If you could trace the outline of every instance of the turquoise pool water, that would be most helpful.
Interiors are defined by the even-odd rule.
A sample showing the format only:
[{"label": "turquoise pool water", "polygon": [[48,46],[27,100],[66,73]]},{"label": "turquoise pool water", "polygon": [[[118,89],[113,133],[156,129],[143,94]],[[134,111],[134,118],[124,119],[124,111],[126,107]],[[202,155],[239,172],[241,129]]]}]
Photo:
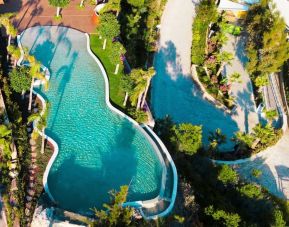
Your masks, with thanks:
[{"label": "turquoise pool water", "polygon": [[51,103],[51,108],[46,133],[59,144],[59,153],[49,172],[48,181],[49,190],[60,207],[76,212],[87,213],[94,207],[100,208],[104,202],[109,202],[108,191],[114,189],[118,190],[121,185],[130,184],[128,200],[134,201],[151,199],[159,195],[161,183],[162,166],[154,148],[142,132],[129,121],[110,110],[105,101],[105,82],[100,69],[92,57],[88,54],[86,46],[87,42],[85,35],[75,30],[61,27],[42,27],[38,26],[26,30],[21,36],[21,43],[30,49],[30,53],[34,55],[44,65],[48,67],[51,73],[50,87],[47,93],[40,89],[36,90]]}]

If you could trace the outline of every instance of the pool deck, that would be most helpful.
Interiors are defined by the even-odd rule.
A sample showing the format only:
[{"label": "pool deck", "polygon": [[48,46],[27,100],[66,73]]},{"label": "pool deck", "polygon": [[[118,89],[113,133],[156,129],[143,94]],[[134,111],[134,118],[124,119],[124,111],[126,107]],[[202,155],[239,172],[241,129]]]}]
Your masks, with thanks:
[{"label": "pool deck", "polygon": [[56,13],[56,8],[49,5],[48,0],[9,0],[4,5],[0,5],[0,13],[12,12],[17,13],[13,21],[14,25],[18,28],[19,32],[21,32],[27,28],[32,27],[38,25],[55,25],[64,26],[76,29],[87,33],[91,33],[95,32],[95,25],[92,20],[93,10],[95,6],[91,5],[88,0],[83,9],[79,9],[78,6],[80,4],[80,0],[71,0],[71,1],[68,7],[61,9],[62,20],[56,20],[53,18]]}]

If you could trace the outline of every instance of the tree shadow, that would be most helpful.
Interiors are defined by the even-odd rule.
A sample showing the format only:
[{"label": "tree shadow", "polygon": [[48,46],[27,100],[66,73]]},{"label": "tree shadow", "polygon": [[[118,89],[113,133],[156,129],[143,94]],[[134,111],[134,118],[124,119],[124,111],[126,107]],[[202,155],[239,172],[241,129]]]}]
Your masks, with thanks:
[{"label": "tree shadow", "polygon": [[[285,166],[281,166],[277,165],[276,167],[271,167],[266,164],[266,159],[262,158],[263,157],[259,157],[253,160],[254,161],[244,163],[239,165],[237,169],[239,173],[246,181],[250,182],[254,182],[259,184],[266,188],[269,192],[280,198],[285,199],[286,199],[286,197],[282,186],[283,182],[285,182],[289,181],[289,168]],[[252,171],[254,170],[257,169],[261,171],[262,172],[261,176],[257,178],[252,176]],[[276,178],[274,175],[272,171],[276,171]]]},{"label": "tree shadow", "polygon": [[[135,135],[135,130],[132,130],[131,125],[126,124],[122,124],[122,126],[113,128],[118,132],[115,138],[107,138],[111,143],[108,147],[99,145],[93,153],[89,154],[79,151],[80,147],[71,147],[69,155],[60,152],[55,164],[50,171],[48,182],[50,191],[57,203],[61,208],[84,214],[91,214],[91,208],[96,207],[99,209],[102,208],[103,203],[107,203],[110,201],[108,192],[112,190],[119,190],[121,185],[130,185],[128,199],[132,198],[135,199],[142,195],[136,194],[131,190],[134,186],[134,177],[136,174],[138,161],[135,155],[133,142]],[[88,138],[82,138],[89,143],[91,142],[99,144],[103,144],[100,138],[93,141],[88,141],[93,139],[88,134]],[[87,155],[88,159],[84,159],[83,155]],[[88,151],[90,148],[83,148]]]},{"label": "tree shadow", "polygon": [[236,100],[238,107],[239,107],[243,110],[244,114],[244,118],[245,132],[249,134],[250,130],[249,125],[253,125],[249,123],[249,115],[250,113],[254,113],[255,115],[255,103],[252,101],[251,96],[252,96],[251,85],[249,81],[246,85],[246,88],[241,91],[240,90],[237,94]]},{"label": "tree shadow", "polygon": [[220,128],[227,138],[227,143],[223,145],[223,149],[228,150],[232,149],[234,145],[230,139],[236,131],[239,131],[237,123],[232,119],[230,115],[225,113],[224,111],[217,108],[202,97],[203,96],[192,79],[190,75],[184,75],[180,64],[180,60],[175,46],[173,42],[169,41],[156,53],[154,67],[155,65],[156,73],[152,80],[151,99],[152,109],[155,117],[161,119],[168,115],[171,116],[175,123],[190,123],[203,126],[203,144],[208,145],[208,140],[209,132],[214,131],[218,128]]},{"label": "tree shadow", "polygon": [[246,65],[249,59],[248,58],[246,52],[246,45],[247,37],[242,33],[236,40],[235,48],[236,54],[243,66],[244,67],[246,67]]},{"label": "tree shadow", "polygon": [[[103,203],[109,201],[108,191],[114,189],[119,191],[119,186],[126,184],[130,185],[128,199],[129,201],[152,199],[159,194],[162,176],[162,167],[156,154],[144,135],[129,121],[114,113],[108,107],[105,101],[105,84],[101,71],[96,63],[88,54],[86,48],[86,38],[82,33],[81,37],[76,30],[69,30],[65,36],[67,40],[59,37],[66,31],[61,28],[47,27],[51,35],[38,40],[33,49],[36,55],[49,65],[51,72],[51,86],[48,92],[44,92],[51,103],[51,112],[48,118],[47,134],[53,138],[58,144],[60,149],[57,157],[51,168],[48,179],[49,189],[57,202],[62,208],[87,214],[94,207],[101,208]],[[28,40],[30,33],[26,33],[23,42],[33,46],[34,39]],[[66,57],[69,46],[72,47],[68,57]],[[35,33],[31,31],[31,37],[36,38]],[[67,42],[57,47],[60,42]],[[49,60],[48,56],[52,57],[53,61]],[[48,43],[53,42],[54,46]]]},{"label": "tree shadow", "polygon": [[70,58],[72,60],[68,61],[71,62],[67,65],[63,65],[55,74],[56,76],[54,77],[58,80],[60,80],[60,82],[57,89],[59,96],[59,98],[55,108],[56,108],[56,111],[52,120],[50,128],[52,131],[56,120],[58,116],[59,109],[62,103],[63,95],[64,95],[67,84],[69,83],[72,75],[72,73],[75,67],[75,65],[74,65],[77,60],[78,56],[78,54],[77,52],[73,52]]}]

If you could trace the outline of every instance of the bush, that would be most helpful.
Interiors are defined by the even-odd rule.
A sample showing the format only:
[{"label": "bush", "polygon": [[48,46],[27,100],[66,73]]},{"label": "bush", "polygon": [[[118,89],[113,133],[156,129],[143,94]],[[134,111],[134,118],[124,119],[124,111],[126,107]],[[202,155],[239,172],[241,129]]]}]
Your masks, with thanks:
[{"label": "bush", "polygon": [[217,12],[216,7],[214,2],[209,0],[203,0],[196,8],[196,16],[193,23],[193,31],[192,52],[192,59],[191,59],[193,64],[201,65],[204,63],[205,59],[207,36],[209,25],[217,19]]},{"label": "bush", "polygon": [[224,185],[233,184],[237,184],[238,180],[238,176],[237,172],[230,167],[231,166],[226,165],[222,165],[220,170],[218,174],[218,180],[220,180]]}]

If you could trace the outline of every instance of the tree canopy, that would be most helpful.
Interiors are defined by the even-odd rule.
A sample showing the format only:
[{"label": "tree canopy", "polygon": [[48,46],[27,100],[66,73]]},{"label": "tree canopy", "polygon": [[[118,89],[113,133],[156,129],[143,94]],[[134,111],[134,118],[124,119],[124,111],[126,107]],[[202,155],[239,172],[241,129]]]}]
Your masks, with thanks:
[{"label": "tree canopy", "polygon": [[106,39],[112,39],[119,35],[120,31],[120,26],[117,20],[115,15],[111,13],[105,13],[101,15],[100,20],[100,24],[97,30],[98,30],[100,36],[104,37]]},{"label": "tree canopy", "polygon": [[218,174],[218,180],[219,180],[225,185],[229,184],[233,184],[233,185],[237,183],[238,181],[238,176],[237,172],[227,165],[222,165],[220,170]]},{"label": "tree canopy", "polygon": [[248,35],[248,39],[246,45],[247,56],[249,60],[247,64],[247,68],[250,74],[257,78],[260,76],[262,77],[256,81],[256,86],[262,86],[266,85],[266,77],[271,73],[278,72],[283,64],[289,57],[289,43],[287,42],[286,35],[285,31],[286,27],[284,20],[280,16],[278,12],[274,9],[273,4],[271,0],[264,0],[259,3],[252,6],[249,11],[245,22]]},{"label": "tree canopy", "polygon": [[128,192],[128,186],[126,185],[120,187],[120,191],[119,192],[113,191],[110,192],[111,198],[111,203],[109,204],[105,204],[103,205],[105,209],[106,210],[100,210],[94,209],[95,213],[95,216],[98,218],[96,222],[93,222],[94,226],[129,226],[131,223],[131,218],[133,214],[133,209],[130,207],[123,207],[123,205],[126,201]]},{"label": "tree canopy", "polygon": [[31,78],[29,69],[24,67],[20,67],[22,68],[14,68],[9,74],[11,85],[12,88],[15,92],[20,93],[23,91],[25,91],[29,90],[32,78]]},{"label": "tree canopy", "polygon": [[202,126],[198,126],[187,123],[184,123],[173,127],[176,135],[176,142],[179,148],[179,150],[187,154],[192,155],[194,154],[201,148],[202,144]]},{"label": "tree canopy", "polygon": [[55,7],[63,7],[67,6],[70,2],[70,0],[48,0],[50,5],[54,6]]}]

